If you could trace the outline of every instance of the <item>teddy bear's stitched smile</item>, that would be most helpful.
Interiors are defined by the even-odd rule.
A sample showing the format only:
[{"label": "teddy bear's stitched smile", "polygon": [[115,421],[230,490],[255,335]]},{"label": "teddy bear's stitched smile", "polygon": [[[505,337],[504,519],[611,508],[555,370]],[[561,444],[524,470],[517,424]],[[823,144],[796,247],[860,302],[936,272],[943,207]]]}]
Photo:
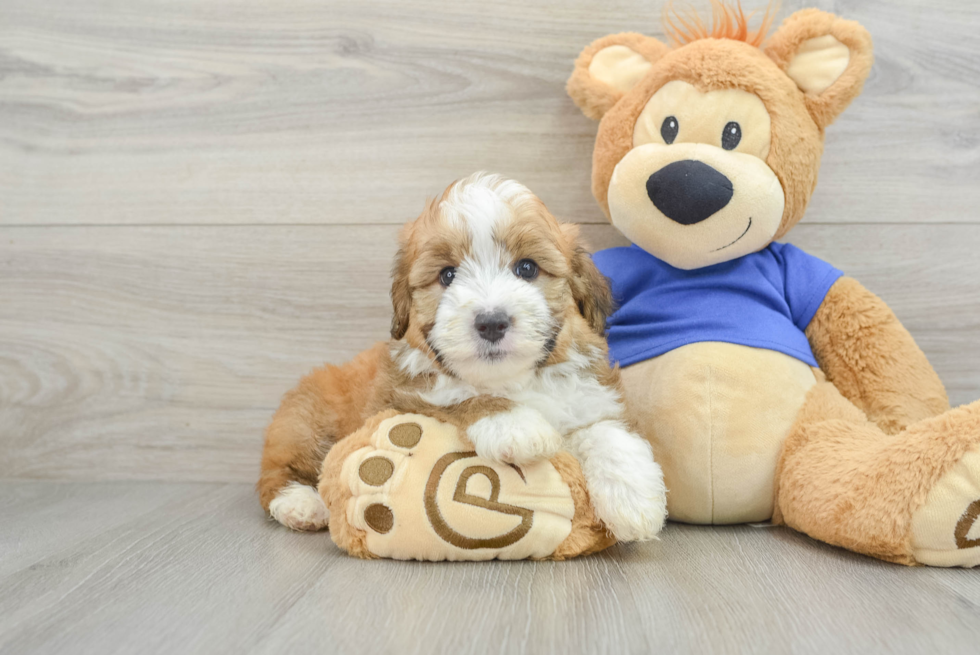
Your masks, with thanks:
[{"label": "teddy bear's stitched smile", "polygon": [[744,237],[748,233],[752,226],[752,217],[750,216],[748,221],[748,225],[740,236],[732,242],[711,252],[716,252],[725,249],[734,245]]}]

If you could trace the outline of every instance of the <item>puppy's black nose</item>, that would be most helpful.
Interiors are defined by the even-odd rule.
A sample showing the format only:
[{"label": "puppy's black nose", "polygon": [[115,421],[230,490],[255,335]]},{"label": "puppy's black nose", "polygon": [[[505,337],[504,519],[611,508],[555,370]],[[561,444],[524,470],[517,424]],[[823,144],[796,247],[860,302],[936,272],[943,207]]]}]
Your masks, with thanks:
[{"label": "puppy's black nose", "polygon": [[493,311],[495,312],[482,313],[477,315],[474,322],[475,327],[480,337],[485,340],[494,343],[502,339],[505,333],[510,326],[510,318],[504,311]]},{"label": "puppy's black nose", "polygon": [[727,205],[733,196],[733,187],[731,182],[726,176],[703,162],[691,160],[683,160],[669,164],[650,176],[646,184],[648,196],[656,207],[668,218],[683,225],[693,225],[706,219]]}]

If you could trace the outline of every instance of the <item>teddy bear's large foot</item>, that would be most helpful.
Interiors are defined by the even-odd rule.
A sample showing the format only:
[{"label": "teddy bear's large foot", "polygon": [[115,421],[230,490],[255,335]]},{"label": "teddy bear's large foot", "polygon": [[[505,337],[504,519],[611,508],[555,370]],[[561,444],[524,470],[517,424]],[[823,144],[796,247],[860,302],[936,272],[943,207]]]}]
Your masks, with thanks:
[{"label": "teddy bear's large foot", "polygon": [[912,555],[917,562],[931,566],[952,567],[974,567],[980,563],[980,472],[980,447],[969,451],[936,482],[929,492],[924,504],[912,516]]},{"label": "teddy bear's large foot", "polygon": [[335,446],[326,459],[319,489],[330,510],[330,530],[336,543],[352,554],[363,557],[430,560],[470,560],[566,557],[609,544],[610,540],[582,517],[592,516],[576,462],[567,454],[521,466],[480,459],[454,426],[424,416],[387,412],[369,421],[367,425]]},{"label": "teddy bear's large foot", "polygon": [[778,474],[775,520],[823,541],[896,563],[971,567],[980,564],[980,527],[976,520],[980,510],[980,401],[914,423],[898,434],[887,435],[848,402],[827,382],[812,389],[800,419],[785,442]]}]

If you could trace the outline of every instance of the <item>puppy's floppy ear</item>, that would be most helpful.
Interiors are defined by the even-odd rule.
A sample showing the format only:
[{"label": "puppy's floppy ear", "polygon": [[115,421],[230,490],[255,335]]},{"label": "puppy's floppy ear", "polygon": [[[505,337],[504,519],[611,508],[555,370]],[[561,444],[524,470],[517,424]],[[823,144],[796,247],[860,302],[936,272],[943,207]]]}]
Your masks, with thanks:
[{"label": "puppy's floppy ear", "polygon": [[804,9],[791,15],[769,40],[765,52],[803,92],[807,108],[815,123],[822,129],[834,121],[860,92],[873,64],[872,41],[869,33],[859,23],[842,19],[832,14],[815,9]]},{"label": "puppy's floppy ear", "polygon": [[587,117],[598,120],[645,76],[655,62],[669,50],[668,46],[654,38],[635,33],[622,33],[607,36],[596,40],[584,49],[576,60],[573,72],[566,85],[566,91]]},{"label": "puppy's floppy ear", "polygon": [[571,251],[571,264],[572,272],[570,283],[573,297],[582,315],[596,334],[604,335],[606,320],[613,310],[612,294],[608,282],[595,265],[584,242],[580,239],[578,226],[573,224],[561,224],[561,231]]},{"label": "puppy's floppy ear", "polygon": [[411,264],[409,253],[413,223],[409,223],[402,231],[399,239],[400,245],[392,270],[392,286],[390,294],[393,306],[393,313],[391,325],[391,335],[394,340],[402,339],[409,328],[412,297],[409,275]]}]

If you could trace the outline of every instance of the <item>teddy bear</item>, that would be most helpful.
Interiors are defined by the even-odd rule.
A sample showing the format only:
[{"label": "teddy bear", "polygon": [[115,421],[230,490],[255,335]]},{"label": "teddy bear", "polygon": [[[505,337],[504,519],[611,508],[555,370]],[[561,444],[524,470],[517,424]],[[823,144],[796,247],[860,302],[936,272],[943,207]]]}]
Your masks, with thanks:
[{"label": "teddy bear", "polygon": [[621,366],[627,408],[664,469],[670,518],[699,525],[771,521],[836,546],[899,564],[973,567],[980,559],[980,401],[951,410],[943,385],[917,344],[884,302],[833,266],[781,241],[800,220],[815,189],[826,129],[859,93],[872,67],[872,40],[861,25],[812,8],[793,13],[767,40],[770,13],[754,31],[740,7],[716,2],[710,27],[691,14],[665,16],[671,44],[635,32],[599,38],[580,52],[566,90],[586,116],[599,121],[592,163],[592,192],[606,217],[633,245],[596,252],[593,260],[610,281],[618,307],[607,325],[611,358]]}]

